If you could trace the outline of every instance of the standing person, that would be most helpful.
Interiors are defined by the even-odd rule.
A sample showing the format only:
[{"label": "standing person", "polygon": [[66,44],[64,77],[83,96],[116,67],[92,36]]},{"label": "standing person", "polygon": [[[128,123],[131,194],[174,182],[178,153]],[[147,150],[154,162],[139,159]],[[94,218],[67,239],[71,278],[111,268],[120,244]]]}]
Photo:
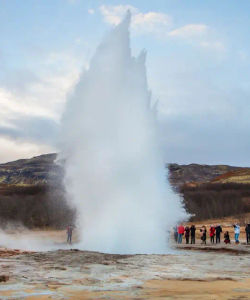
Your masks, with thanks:
[{"label": "standing person", "polygon": [[222,232],[222,227],[219,225],[218,224],[215,228],[216,236],[216,244],[219,243],[220,243],[220,236]]},{"label": "standing person", "polygon": [[233,227],[234,227],[235,239],[235,243],[238,244],[239,244],[239,240],[240,230],[240,226],[238,224],[234,224]]},{"label": "standing person", "polygon": [[211,244],[214,244],[215,228],[212,224],[210,227],[210,231],[209,229],[210,233],[210,238]]},{"label": "standing person", "polygon": [[173,227],[174,233],[174,237],[176,244],[178,240],[178,230],[177,226],[175,226]]},{"label": "standing person", "polygon": [[195,244],[195,233],[196,229],[195,225],[191,225],[190,229],[191,237],[191,244]]},{"label": "standing person", "polygon": [[178,243],[181,244],[182,242],[182,238],[185,230],[183,225],[181,224],[178,228]]},{"label": "standing person", "polygon": [[246,236],[246,242],[247,244],[250,243],[250,223],[248,224],[247,224],[245,228]]},{"label": "standing person", "polygon": [[186,244],[189,244],[189,242],[190,230],[189,226],[186,226],[185,228],[185,232]]},{"label": "standing person", "polygon": [[226,244],[230,243],[230,238],[229,233],[227,230],[224,235],[224,243]]},{"label": "standing person", "polygon": [[71,244],[72,240],[73,226],[71,225],[70,224],[67,228],[67,243]]},{"label": "standing person", "polygon": [[203,240],[203,230],[201,226],[200,231],[200,238],[202,242]]},{"label": "standing person", "polygon": [[205,226],[202,226],[201,233],[202,231],[202,237],[201,235],[202,243],[202,244],[206,244],[207,231]]}]

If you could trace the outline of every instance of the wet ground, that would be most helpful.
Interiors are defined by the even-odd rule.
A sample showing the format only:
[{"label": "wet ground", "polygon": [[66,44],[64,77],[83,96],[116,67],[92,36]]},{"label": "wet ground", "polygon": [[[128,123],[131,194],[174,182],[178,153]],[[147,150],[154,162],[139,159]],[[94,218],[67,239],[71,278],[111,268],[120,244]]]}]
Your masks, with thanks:
[{"label": "wet ground", "polygon": [[199,245],[192,247],[183,245],[176,249],[176,245],[173,245],[174,249],[173,254],[159,255],[116,255],[74,250],[61,250],[42,252],[23,252],[15,250],[0,249],[0,299],[138,299],[250,299],[250,246],[245,245],[209,246],[204,247]]}]

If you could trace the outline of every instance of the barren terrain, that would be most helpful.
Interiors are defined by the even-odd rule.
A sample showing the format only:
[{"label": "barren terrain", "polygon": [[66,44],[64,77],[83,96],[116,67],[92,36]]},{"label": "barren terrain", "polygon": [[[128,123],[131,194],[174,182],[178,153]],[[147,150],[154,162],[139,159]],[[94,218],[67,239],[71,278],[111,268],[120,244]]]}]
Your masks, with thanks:
[{"label": "barren terrain", "polygon": [[[195,246],[187,245],[176,246],[171,240],[171,253],[164,255],[118,255],[76,250],[76,245],[65,245],[65,232],[59,231],[32,231],[28,233],[12,233],[5,236],[7,243],[13,243],[22,248],[26,240],[26,248],[43,247],[43,251],[24,251],[2,248],[0,250],[0,299],[144,299],[250,299],[250,247],[244,244],[243,238],[240,245],[214,245],[201,246],[199,240]],[[63,250],[52,250],[60,248]]]}]

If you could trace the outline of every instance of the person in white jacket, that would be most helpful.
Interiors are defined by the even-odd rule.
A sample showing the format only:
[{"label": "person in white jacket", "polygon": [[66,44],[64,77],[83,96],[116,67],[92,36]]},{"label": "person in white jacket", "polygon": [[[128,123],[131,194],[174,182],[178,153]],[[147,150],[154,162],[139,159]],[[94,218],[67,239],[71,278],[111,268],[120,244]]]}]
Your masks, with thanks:
[{"label": "person in white jacket", "polygon": [[237,224],[235,224],[234,226],[233,224],[235,236],[235,243],[237,243],[238,245],[239,241],[240,229],[240,226]]}]

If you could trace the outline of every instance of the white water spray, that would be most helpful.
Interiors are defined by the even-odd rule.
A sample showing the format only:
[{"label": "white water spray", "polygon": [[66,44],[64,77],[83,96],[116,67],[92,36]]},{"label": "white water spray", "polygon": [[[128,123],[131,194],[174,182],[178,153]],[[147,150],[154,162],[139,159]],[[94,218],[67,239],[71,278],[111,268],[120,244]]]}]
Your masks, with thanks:
[{"label": "white water spray", "polygon": [[62,121],[62,154],[66,161],[65,169],[66,173],[65,184],[71,202],[76,206],[78,214],[78,224],[81,234],[80,248],[112,253],[164,253],[167,249],[167,231],[185,214],[178,199],[167,185],[166,171],[158,143],[155,120],[155,114],[151,107],[151,96],[147,86],[147,82],[145,66],[145,51],[136,58],[131,56],[129,33],[130,14],[128,13],[124,21],[109,34],[99,46],[90,64],[89,70],[81,75],[80,79],[68,101]]}]

